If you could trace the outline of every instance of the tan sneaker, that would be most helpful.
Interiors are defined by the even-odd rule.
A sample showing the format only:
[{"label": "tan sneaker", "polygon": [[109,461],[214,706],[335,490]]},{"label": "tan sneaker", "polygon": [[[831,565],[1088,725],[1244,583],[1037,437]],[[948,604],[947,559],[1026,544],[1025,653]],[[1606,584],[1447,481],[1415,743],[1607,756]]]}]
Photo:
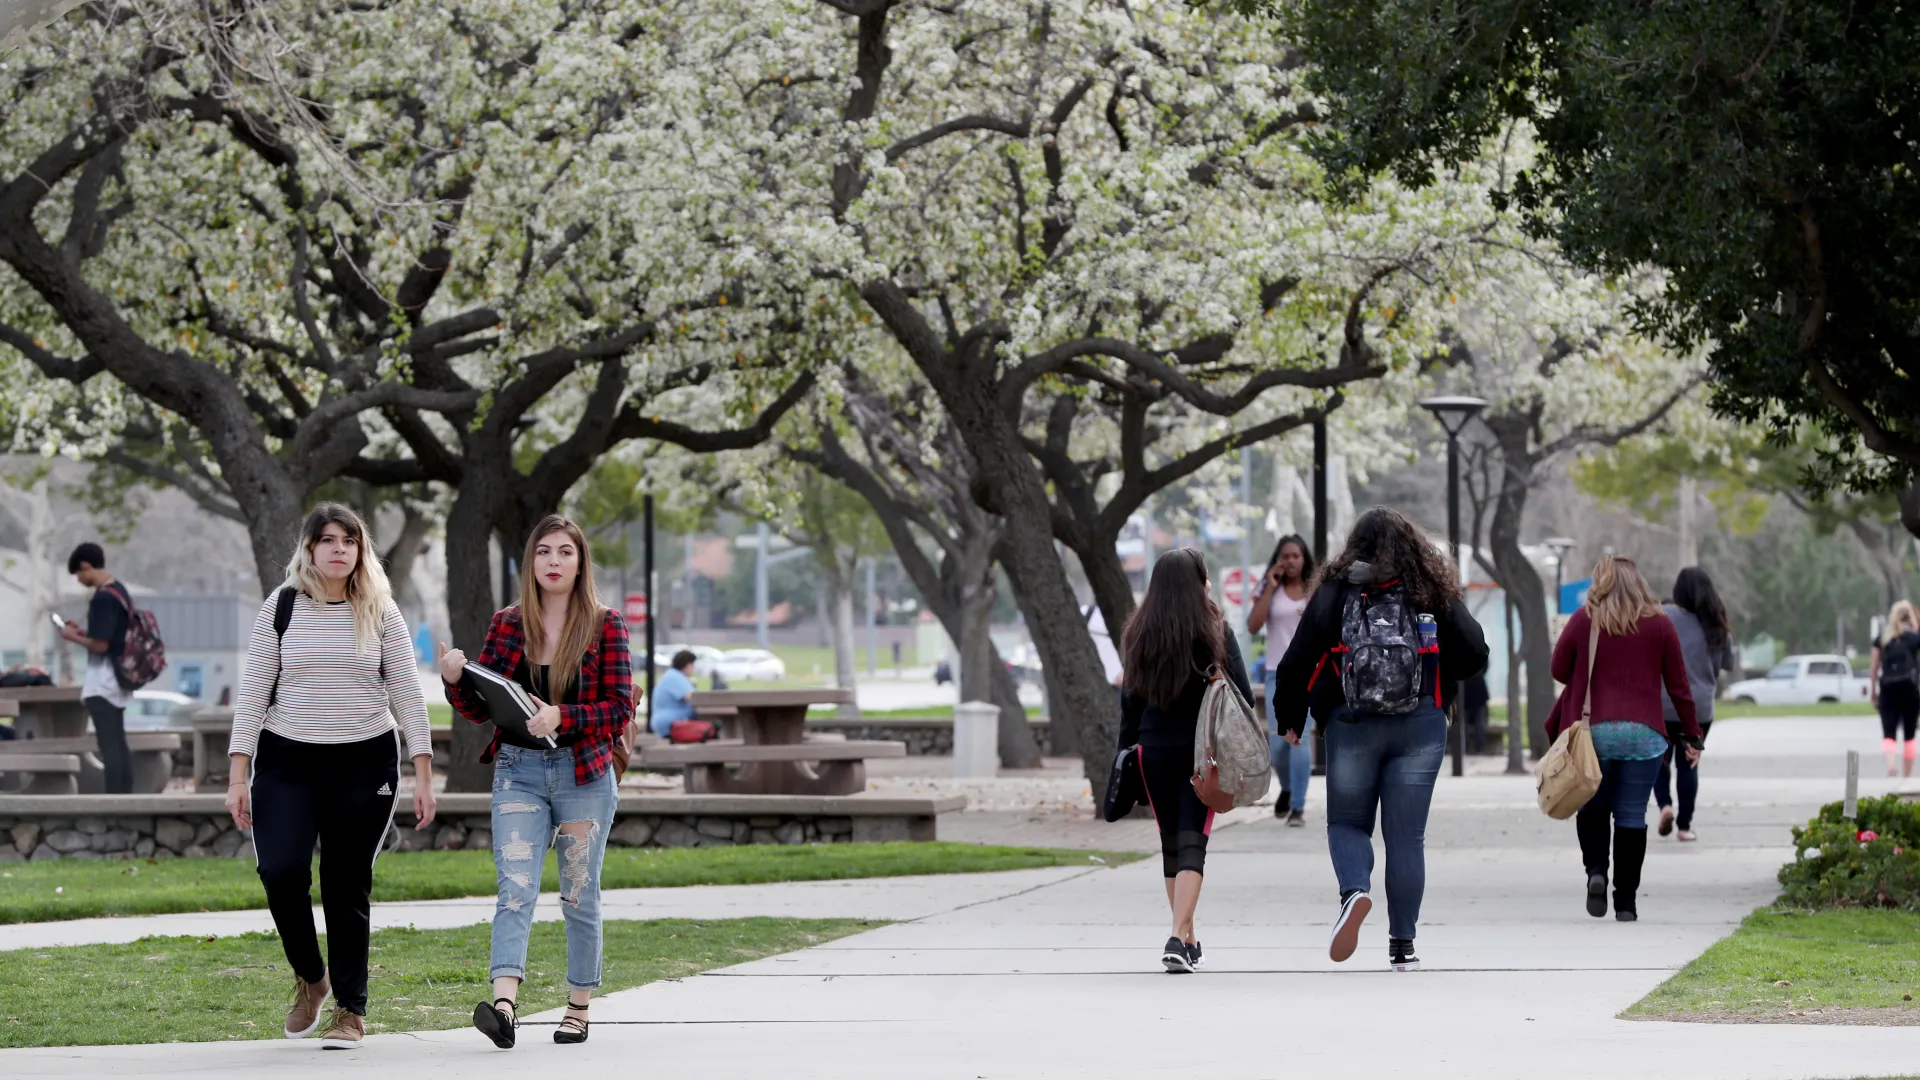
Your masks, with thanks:
[{"label": "tan sneaker", "polygon": [[302,1039],[311,1035],[319,1025],[321,1009],[330,994],[330,981],[325,975],[319,983],[310,983],[296,976],[294,983],[292,1001],[283,1030],[284,1036],[289,1039]]},{"label": "tan sneaker", "polygon": [[320,1043],[323,1049],[359,1049],[364,1037],[364,1021],[361,1016],[336,1005],[328,1017],[326,1030]]}]

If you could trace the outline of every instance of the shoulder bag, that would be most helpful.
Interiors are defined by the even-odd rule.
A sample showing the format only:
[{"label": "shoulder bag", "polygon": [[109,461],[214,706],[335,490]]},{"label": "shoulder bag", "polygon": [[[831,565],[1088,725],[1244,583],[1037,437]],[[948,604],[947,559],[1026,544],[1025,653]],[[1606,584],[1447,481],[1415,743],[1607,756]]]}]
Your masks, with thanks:
[{"label": "shoulder bag", "polygon": [[[1541,761],[1536,777],[1539,808],[1552,818],[1563,820],[1572,816],[1593,797],[1601,784],[1601,772],[1590,729],[1592,689],[1594,683],[1599,632],[1597,621],[1590,621],[1587,658],[1588,672],[1580,718],[1564,728]],[[1564,697],[1555,710],[1564,709]]]}]

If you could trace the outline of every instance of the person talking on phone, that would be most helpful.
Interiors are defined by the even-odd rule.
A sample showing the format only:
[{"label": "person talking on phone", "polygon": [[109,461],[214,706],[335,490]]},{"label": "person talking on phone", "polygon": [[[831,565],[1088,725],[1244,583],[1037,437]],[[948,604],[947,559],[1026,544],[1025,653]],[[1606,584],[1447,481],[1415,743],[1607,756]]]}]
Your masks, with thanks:
[{"label": "person talking on phone", "polygon": [[1299,749],[1279,734],[1274,718],[1273,695],[1279,681],[1272,676],[1287,651],[1307,607],[1310,583],[1315,575],[1315,562],[1304,538],[1290,534],[1278,540],[1260,588],[1246,617],[1249,634],[1264,633],[1266,641],[1266,689],[1270,758],[1280,789],[1274,807],[1274,817],[1284,819],[1290,827],[1303,827],[1312,767],[1311,743],[1315,722],[1310,710],[1306,716]]},{"label": "person talking on phone", "polygon": [[[230,742],[231,770],[226,806],[239,828],[251,829],[259,874],[295,983],[282,1034],[303,1039],[323,1024],[319,1015],[330,993],[336,1005],[324,1022],[322,1049],[355,1049],[363,1042],[367,1001],[372,871],[398,804],[401,733],[414,765],[413,805],[419,830],[435,817],[430,727],[410,636],[361,517],[342,503],[322,503],[308,513],[282,586],[269,596],[251,630],[239,680]],[[322,962],[309,894],[316,839],[321,845],[320,885],[328,932],[327,958]]]},{"label": "person talking on phone", "polygon": [[[475,1005],[473,1025],[503,1050],[515,1046],[517,1035],[516,993],[525,978],[528,944],[550,838],[558,845],[560,902],[566,929],[568,1006],[553,1041],[573,1045],[588,1040],[590,994],[600,985],[603,935],[600,906],[600,877],[606,842],[618,801],[613,745],[622,738],[634,711],[629,635],[622,615],[598,601],[589,546],[580,527],[560,515],[548,515],[532,530],[521,564],[519,602],[495,613],[478,664],[521,683],[539,709],[525,724],[531,739],[499,727],[481,760],[494,765],[491,824],[499,892],[491,937],[492,1002]],[[465,719],[484,724],[491,717],[462,651],[440,645],[439,666],[449,702]]]}]

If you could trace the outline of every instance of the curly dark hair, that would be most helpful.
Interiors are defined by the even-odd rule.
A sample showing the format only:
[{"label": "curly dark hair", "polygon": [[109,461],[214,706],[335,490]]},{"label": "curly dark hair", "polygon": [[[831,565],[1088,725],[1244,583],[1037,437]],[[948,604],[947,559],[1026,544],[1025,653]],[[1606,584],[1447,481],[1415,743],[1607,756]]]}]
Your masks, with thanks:
[{"label": "curly dark hair", "polygon": [[1343,550],[1322,567],[1314,583],[1315,590],[1326,581],[1342,582],[1355,562],[1368,562],[1373,568],[1376,581],[1399,580],[1415,610],[1437,615],[1461,595],[1454,569],[1445,553],[1428,541],[1426,535],[1399,513],[1382,505],[1369,509],[1354,523]]},{"label": "curly dark hair", "polygon": [[1224,617],[1212,598],[1204,556],[1190,547],[1166,551],[1155,563],[1146,595],[1127,623],[1123,634],[1124,690],[1162,708],[1172,706],[1195,677],[1202,676],[1211,665],[1224,663],[1226,652]]}]

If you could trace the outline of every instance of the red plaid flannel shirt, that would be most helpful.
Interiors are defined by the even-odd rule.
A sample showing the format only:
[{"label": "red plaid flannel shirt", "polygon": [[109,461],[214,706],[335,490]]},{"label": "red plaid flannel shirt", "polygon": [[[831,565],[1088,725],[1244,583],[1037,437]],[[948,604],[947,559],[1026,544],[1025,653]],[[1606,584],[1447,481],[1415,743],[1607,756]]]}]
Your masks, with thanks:
[{"label": "red plaid flannel shirt", "polygon": [[[575,696],[579,704],[560,704],[561,722],[555,735],[580,735],[573,747],[576,761],[576,785],[586,785],[610,770],[613,747],[634,714],[628,628],[619,612],[607,608],[600,638],[582,657]],[[516,605],[496,612],[477,663],[511,678],[525,656],[525,637],[520,608]],[[445,685],[449,703],[463,716],[476,724],[490,721],[485,697],[462,684]],[[491,764],[501,743],[497,733],[480,760]]]}]

